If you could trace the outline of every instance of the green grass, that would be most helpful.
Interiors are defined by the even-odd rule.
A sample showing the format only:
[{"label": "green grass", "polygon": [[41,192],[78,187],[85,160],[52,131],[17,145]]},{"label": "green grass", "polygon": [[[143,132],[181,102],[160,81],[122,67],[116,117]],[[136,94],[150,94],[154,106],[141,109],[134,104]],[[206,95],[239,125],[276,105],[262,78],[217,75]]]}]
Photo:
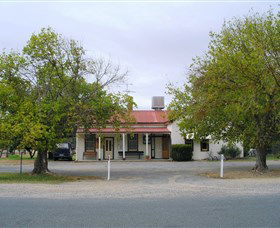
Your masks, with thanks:
[{"label": "green grass", "polygon": [[270,154],[268,155],[267,156],[267,160],[280,160],[280,158],[278,156],[280,155]]},{"label": "green grass", "polygon": [[[223,179],[233,179],[252,178],[279,178],[280,176],[280,170],[278,169],[274,170],[269,170],[266,172],[262,173],[250,170],[232,170],[234,171],[229,170],[224,172],[224,176]],[[219,172],[205,172],[207,173],[202,173],[199,175],[204,176],[205,176],[209,178],[220,178],[220,176]]]},{"label": "green grass", "polygon": [[88,180],[97,179],[96,177],[92,176],[87,176],[83,177],[79,176],[68,176],[53,174],[49,174],[33,175],[29,173],[25,173],[21,174],[17,173],[0,173],[0,183],[38,183],[53,184],[57,184],[65,182],[70,182],[84,180]]},{"label": "green grass", "polygon": [[[240,158],[226,160],[229,161],[256,161],[256,157],[243,157],[245,158]],[[268,154],[267,156],[267,160],[279,161],[280,160],[279,156],[278,158],[277,155],[272,154]]]},{"label": "green grass", "polygon": [[[0,158],[2,160],[20,160],[20,155],[16,154],[10,154],[9,156],[4,158]],[[33,160],[35,159],[35,155],[33,158],[30,158],[29,154],[23,154],[22,159],[25,160]]]}]

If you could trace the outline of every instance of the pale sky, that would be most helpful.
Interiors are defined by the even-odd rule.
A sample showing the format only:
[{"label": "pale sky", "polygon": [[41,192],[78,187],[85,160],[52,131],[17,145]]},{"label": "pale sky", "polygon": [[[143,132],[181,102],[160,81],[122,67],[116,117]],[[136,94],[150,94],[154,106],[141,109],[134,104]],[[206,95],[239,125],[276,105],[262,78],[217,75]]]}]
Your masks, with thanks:
[{"label": "pale sky", "polygon": [[138,109],[151,109],[151,96],[165,96],[167,104],[170,99],[166,94],[166,85],[170,82],[181,86],[186,79],[186,73],[189,66],[192,62],[192,58],[203,54],[207,49],[210,31],[219,31],[224,21],[236,17],[247,15],[250,10],[262,13],[271,8],[279,11],[279,1],[237,1],[209,2],[205,1],[195,2],[155,2],[151,3],[143,2],[96,2],[84,1],[58,2],[4,1],[0,1],[0,48],[20,50],[33,32],[37,32],[43,27],[50,26],[67,38],[72,38],[81,42],[90,56],[107,58],[129,71],[128,82],[131,83],[129,90],[133,91],[131,94],[138,105]]}]

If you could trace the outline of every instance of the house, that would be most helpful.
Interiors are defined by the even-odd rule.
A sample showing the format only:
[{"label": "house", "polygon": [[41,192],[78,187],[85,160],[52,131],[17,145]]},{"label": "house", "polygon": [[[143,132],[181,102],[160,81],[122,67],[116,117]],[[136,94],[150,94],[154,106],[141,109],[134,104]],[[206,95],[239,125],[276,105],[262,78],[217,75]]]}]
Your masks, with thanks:
[{"label": "house", "polygon": [[222,141],[214,142],[209,137],[199,142],[195,141],[189,137],[189,139],[184,138],[180,133],[177,123],[168,121],[167,111],[163,110],[164,106],[164,97],[153,97],[152,104],[152,110],[138,110],[132,111],[132,115],[135,121],[129,128],[121,128],[117,130],[110,126],[100,130],[93,128],[89,129],[89,133],[85,133],[82,128],[78,129],[76,135],[76,160],[102,160],[106,159],[110,156],[111,159],[170,159],[171,144],[190,144],[193,149],[193,159],[195,160],[206,159],[210,152],[214,157],[219,151],[224,143]]}]

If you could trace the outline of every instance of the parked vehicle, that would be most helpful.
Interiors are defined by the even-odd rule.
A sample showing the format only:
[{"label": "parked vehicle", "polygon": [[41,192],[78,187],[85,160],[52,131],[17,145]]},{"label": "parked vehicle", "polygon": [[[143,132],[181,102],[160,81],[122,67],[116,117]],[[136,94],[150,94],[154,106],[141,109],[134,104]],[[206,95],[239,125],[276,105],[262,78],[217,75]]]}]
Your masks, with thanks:
[{"label": "parked vehicle", "polygon": [[59,143],[58,145],[57,143],[57,148],[54,150],[53,155],[53,160],[64,159],[70,160],[71,162],[73,154],[71,147],[71,144],[69,143]]},{"label": "parked vehicle", "polygon": [[248,156],[252,157],[256,156],[257,150],[255,149],[250,149],[248,153]]}]

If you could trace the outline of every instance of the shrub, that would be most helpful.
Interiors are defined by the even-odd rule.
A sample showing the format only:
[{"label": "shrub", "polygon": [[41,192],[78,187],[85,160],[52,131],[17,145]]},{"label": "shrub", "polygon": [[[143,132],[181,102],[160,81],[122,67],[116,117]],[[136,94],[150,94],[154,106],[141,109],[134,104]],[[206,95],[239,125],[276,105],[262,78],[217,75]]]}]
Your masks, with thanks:
[{"label": "shrub", "polygon": [[219,153],[220,155],[222,154],[224,155],[226,159],[232,159],[237,157],[241,154],[241,150],[238,147],[234,146],[227,145],[223,145]]},{"label": "shrub", "polygon": [[182,144],[174,144],[173,146],[172,144],[171,155],[172,159],[176,161],[191,161],[192,159],[193,154],[192,147],[188,145]]},{"label": "shrub", "polygon": [[271,146],[271,153],[274,154],[278,159],[280,156],[280,140],[273,142]]}]

